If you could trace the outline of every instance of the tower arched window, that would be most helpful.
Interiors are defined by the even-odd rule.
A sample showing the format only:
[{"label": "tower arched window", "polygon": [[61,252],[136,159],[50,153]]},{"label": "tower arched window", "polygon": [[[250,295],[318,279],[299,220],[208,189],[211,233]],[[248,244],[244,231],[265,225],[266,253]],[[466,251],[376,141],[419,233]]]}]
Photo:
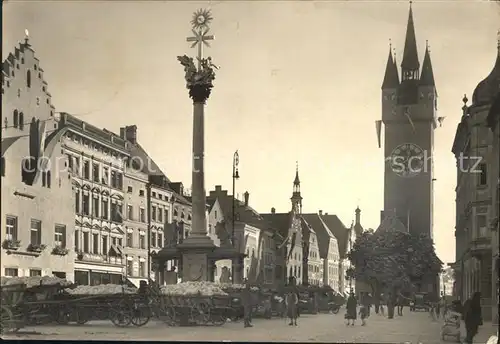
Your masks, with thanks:
[{"label": "tower arched window", "polygon": [[22,130],[24,129],[24,115],[22,111],[19,115],[19,129]]},{"label": "tower arched window", "polygon": [[30,88],[31,86],[31,72],[28,68],[26,78],[27,87]]},{"label": "tower arched window", "polygon": [[0,164],[0,174],[2,177],[5,176],[5,158],[3,157],[1,157]]},{"label": "tower arched window", "polygon": [[51,186],[51,172],[49,171],[47,171],[46,176],[46,183],[48,188],[52,187]]},{"label": "tower arched window", "polygon": [[42,186],[45,187],[46,185],[46,172],[42,172]]},{"label": "tower arched window", "polygon": [[14,128],[18,128],[19,120],[18,111],[16,110],[14,110],[13,115],[13,126]]}]

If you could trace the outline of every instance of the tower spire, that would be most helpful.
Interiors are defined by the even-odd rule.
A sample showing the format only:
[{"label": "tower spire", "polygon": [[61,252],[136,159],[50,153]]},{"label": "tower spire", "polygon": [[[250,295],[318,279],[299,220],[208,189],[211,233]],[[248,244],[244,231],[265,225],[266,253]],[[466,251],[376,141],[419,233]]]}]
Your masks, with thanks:
[{"label": "tower spire", "polygon": [[397,88],[399,85],[399,78],[396,64],[395,63],[395,59],[393,59],[393,52],[392,43],[390,39],[389,42],[389,54],[387,62],[386,67],[385,73],[382,86],[382,89]]},{"label": "tower spire", "polygon": [[403,56],[401,65],[402,71],[402,81],[416,79],[418,79],[418,73],[420,66],[418,55],[415,32],[413,16],[412,5],[412,1],[410,1],[410,5],[408,19]]},{"label": "tower spire", "polygon": [[298,162],[296,162],[296,173],[293,185],[293,191],[291,199],[292,205],[292,210],[293,208],[296,212],[301,213],[302,211],[302,198],[300,188],[300,183],[298,167]]},{"label": "tower spire", "polygon": [[435,86],[435,84],[432,65],[430,55],[430,49],[428,43],[428,41],[426,41],[426,48],[423,62],[421,75],[420,80],[420,85],[425,86]]},{"label": "tower spire", "polygon": [[299,173],[298,166],[298,161],[296,161],[296,173],[294,182],[294,186],[300,185]]}]

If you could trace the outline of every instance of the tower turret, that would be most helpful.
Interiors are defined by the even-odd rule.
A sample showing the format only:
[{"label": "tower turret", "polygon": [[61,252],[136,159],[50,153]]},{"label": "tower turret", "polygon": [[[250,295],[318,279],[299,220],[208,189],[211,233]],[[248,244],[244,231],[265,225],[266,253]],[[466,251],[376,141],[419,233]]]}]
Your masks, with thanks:
[{"label": "tower turret", "polygon": [[296,209],[297,212],[300,213],[302,212],[302,198],[300,188],[300,183],[298,167],[298,161],[296,164],[296,173],[295,178],[293,184],[293,191],[291,199],[292,205],[292,209]]}]

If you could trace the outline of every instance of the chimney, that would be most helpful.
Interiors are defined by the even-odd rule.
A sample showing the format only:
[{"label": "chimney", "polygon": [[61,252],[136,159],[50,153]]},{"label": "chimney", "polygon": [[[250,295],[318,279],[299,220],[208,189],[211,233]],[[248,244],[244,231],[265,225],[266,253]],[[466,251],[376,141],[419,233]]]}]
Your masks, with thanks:
[{"label": "chimney", "polygon": [[385,217],[385,215],[383,209],[380,213],[380,222],[382,223]]},{"label": "chimney", "polygon": [[274,214],[276,213],[276,210],[273,206],[271,209],[271,213]]},{"label": "chimney", "polygon": [[130,142],[133,144],[137,144],[137,126],[135,125],[130,125],[132,126],[128,126],[122,127],[120,129],[120,138],[121,138]]},{"label": "chimney", "polygon": [[249,194],[247,190],[244,194],[244,202],[245,206],[248,206],[249,204]]},{"label": "chimney", "polygon": [[323,211],[321,210],[319,210],[319,215],[322,216],[323,215]]},{"label": "chimney", "polygon": [[355,222],[358,226],[360,223],[360,215],[361,211],[358,206],[355,211]]},{"label": "chimney", "polygon": [[222,190],[222,189],[221,185],[216,185],[215,188],[216,193],[217,192],[221,192]]}]

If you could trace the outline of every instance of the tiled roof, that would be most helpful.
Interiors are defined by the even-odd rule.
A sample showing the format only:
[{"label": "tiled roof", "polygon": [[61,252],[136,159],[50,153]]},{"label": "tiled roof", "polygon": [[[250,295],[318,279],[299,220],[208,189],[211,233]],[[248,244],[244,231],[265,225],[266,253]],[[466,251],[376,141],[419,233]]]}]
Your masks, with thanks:
[{"label": "tiled roof", "polygon": [[289,213],[278,213],[272,214],[267,213],[269,214],[261,214],[263,218],[267,221],[272,224],[273,227],[277,229],[277,230],[281,236],[286,237],[288,236],[288,232],[290,228],[291,224],[291,217],[290,219],[291,214]]},{"label": "tiled roof", "polygon": [[19,136],[15,137],[10,137],[2,139],[1,144],[1,152],[2,156],[3,156],[9,147],[19,139],[24,136]]},{"label": "tiled roof", "polygon": [[270,222],[266,221],[262,216],[251,207],[247,206],[242,202],[234,198],[230,195],[220,193],[216,196],[211,194],[207,199],[207,203],[214,202],[214,204],[216,199],[218,199],[221,208],[226,221],[232,219],[233,205],[233,199],[235,203],[235,220],[241,222],[251,225],[260,229],[271,229],[272,226]]},{"label": "tiled roof", "polygon": [[328,258],[329,244],[330,240],[336,238],[333,234],[328,228],[318,214],[302,214],[302,218],[313,228],[317,236],[318,245],[319,249],[320,257],[324,259]]},{"label": "tiled roof", "polygon": [[393,214],[389,213],[389,214],[385,216],[382,222],[377,229],[376,232],[380,233],[388,231],[395,231],[408,232],[407,228],[395,214]]},{"label": "tiled roof", "polygon": [[348,244],[350,228],[346,228],[339,218],[335,215],[326,214],[321,216],[322,220],[327,226],[336,238],[338,243],[339,255],[341,259],[344,259],[346,256]]}]

